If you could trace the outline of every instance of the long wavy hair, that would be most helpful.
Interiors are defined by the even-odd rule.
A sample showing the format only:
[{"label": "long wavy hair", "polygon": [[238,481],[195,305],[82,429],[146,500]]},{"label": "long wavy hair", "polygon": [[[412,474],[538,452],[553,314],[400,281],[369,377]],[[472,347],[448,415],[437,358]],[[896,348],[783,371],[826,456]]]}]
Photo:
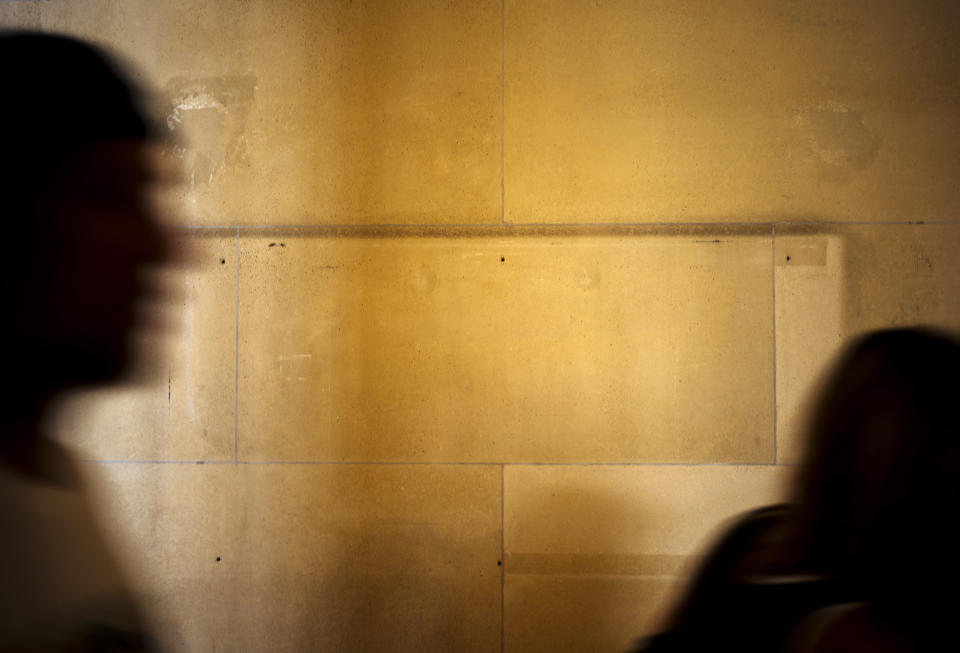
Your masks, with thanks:
[{"label": "long wavy hair", "polygon": [[955,526],[960,500],[960,344],[951,334],[927,328],[906,328],[872,332],[857,339],[844,351],[822,391],[810,424],[805,458],[798,471],[793,491],[797,515],[793,540],[810,567],[848,580],[879,605],[901,615],[929,611],[930,590],[958,581],[958,539]]}]

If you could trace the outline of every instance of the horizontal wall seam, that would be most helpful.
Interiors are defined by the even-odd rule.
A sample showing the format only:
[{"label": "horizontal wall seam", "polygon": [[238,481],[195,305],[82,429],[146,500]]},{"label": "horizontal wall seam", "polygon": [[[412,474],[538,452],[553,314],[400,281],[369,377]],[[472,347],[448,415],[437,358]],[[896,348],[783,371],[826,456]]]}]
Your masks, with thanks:
[{"label": "horizontal wall seam", "polygon": [[688,573],[702,557],[695,555],[673,554],[619,554],[597,553],[506,553],[504,563],[504,570],[507,575],[595,575],[670,577]]},{"label": "horizontal wall seam", "polygon": [[537,224],[424,224],[402,225],[393,224],[359,225],[325,224],[264,225],[171,225],[172,229],[178,231],[253,237],[284,233],[321,237],[385,238],[390,237],[435,237],[440,238],[463,237],[614,236],[651,235],[684,235],[691,233],[730,233],[734,235],[768,235],[773,227],[813,229],[820,227],[960,225],[960,220],[940,221],[800,221],[748,222],[692,222]]},{"label": "horizontal wall seam", "polygon": [[696,463],[674,462],[485,462],[473,462],[451,461],[447,462],[401,461],[248,461],[218,460],[214,461],[196,460],[147,460],[125,459],[80,459],[84,463],[94,464],[169,465],[265,465],[360,466],[498,466],[509,467],[532,466],[559,467],[748,467],[769,468],[796,467],[796,463],[763,463],[741,462],[722,463],[712,462]]}]

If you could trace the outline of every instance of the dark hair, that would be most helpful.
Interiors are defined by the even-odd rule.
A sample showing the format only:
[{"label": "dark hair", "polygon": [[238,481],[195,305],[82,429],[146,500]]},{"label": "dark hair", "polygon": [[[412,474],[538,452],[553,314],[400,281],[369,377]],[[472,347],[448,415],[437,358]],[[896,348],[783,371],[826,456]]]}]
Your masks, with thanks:
[{"label": "dark hair", "polygon": [[68,164],[72,155],[93,144],[116,140],[148,141],[159,138],[161,131],[148,119],[138,88],[115,63],[115,59],[97,47],[67,36],[25,32],[0,32],[0,85],[5,95],[0,107],[0,208],[5,240],[12,245],[0,262],[0,298],[15,312],[22,301],[18,294],[31,292],[38,257],[31,248],[49,241],[54,225],[49,223],[49,208],[62,171]]},{"label": "dark hair", "polygon": [[9,230],[12,221],[23,220],[23,214],[62,164],[71,154],[90,144],[117,139],[147,140],[159,135],[159,131],[146,117],[139,91],[107,54],[94,46],[66,36],[35,33],[0,33],[0,85],[6,96],[0,107],[0,186],[5,225]]},{"label": "dark hair", "polygon": [[137,88],[106,52],[92,45],[67,36],[25,32],[0,32],[0,82],[8,99],[0,107],[4,161],[9,162],[12,154],[42,161],[92,143],[114,139],[145,139],[156,135],[157,130],[146,118],[141,104],[142,98]]},{"label": "dark hair", "polygon": [[667,632],[643,643],[641,650],[703,650],[733,646],[742,651],[775,651],[796,635],[820,635],[804,618],[827,606],[868,606],[854,622],[839,622],[841,636],[887,636],[909,645],[888,650],[939,650],[943,636],[951,636],[953,601],[942,599],[944,587],[951,591],[957,582],[959,540],[953,522],[960,506],[960,484],[955,477],[960,455],[960,418],[954,405],[960,395],[956,371],[960,365],[960,343],[945,332],[923,328],[881,330],[861,336],[845,349],[821,393],[810,426],[806,459],[798,469],[792,504],[765,507],[741,516],[706,557],[684,597],[673,614]]},{"label": "dark hair", "polygon": [[912,609],[933,583],[957,581],[957,541],[953,522],[960,506],[960,482],[956,477],[960,456],[960,420],[957,403],[960,398],[960,344],[948,333],[925,328],[880,330],[860,337],[845,351],[823,391],[810,425],[808,449],[795,486],[800,539],[815,566],[829,573],[847,577],[883,605],[896,606],[896,612]]}]

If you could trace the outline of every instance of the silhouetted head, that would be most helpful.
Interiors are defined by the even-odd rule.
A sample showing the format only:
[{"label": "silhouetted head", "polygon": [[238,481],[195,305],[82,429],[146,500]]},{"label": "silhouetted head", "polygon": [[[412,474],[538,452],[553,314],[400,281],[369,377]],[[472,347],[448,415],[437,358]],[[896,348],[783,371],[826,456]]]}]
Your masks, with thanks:
[{"label": "silhouetted head", "polygon": [[102,51],[72,38],[29,33],[0,33],[0,84],[5,96],[0,108],[0,207],[4,223],[6,248],[0,260],[0,288],[5,309],[0,331],[9,383],[19,388],[18,400],[48,395],[68,387],[118,378],[128,364],[128,339],[136,322],[135,304],[143,293],[142,270],[163,261],[168,245],[144,197],[154,177],[146,152],[158,133],[144,115],[136,88]]},{"label": "silhouetted head", "polygon": [[928,329],[899,329],[873,332],[855,341],[842,356],[823,392],[812,421],[806,458],[796,488],[808,549],[819,568],[850,578],[876,598],[903,608],[902,602],[917,604],[923,601],[922,589],[957,581],[957,540],[953,523],[960,507],[960,481],[956,478],[960,457],[960,376],[960,344],[949,335]]}]

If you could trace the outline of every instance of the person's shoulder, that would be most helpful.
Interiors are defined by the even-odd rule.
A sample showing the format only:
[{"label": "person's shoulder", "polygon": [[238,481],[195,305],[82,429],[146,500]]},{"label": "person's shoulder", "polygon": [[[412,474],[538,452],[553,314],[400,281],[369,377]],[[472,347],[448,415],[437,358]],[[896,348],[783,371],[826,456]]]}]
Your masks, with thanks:
[{"label": "person's shoulder", "polygon": [[[743,616],[748,613],[764,613],[771,628],[811,602],[819,602],[807,596],[820,594],[824,579],[806,573],[791,561],[792,556],[783,554],[783,542],[794,518],[795,508],[788,504],[775,504],[752,509],[729,520],[707,550],[689,583],[683,597],[668,622],[667,633],[660,640],[648,642],[652,650],[670,650],[674,641],[694,640],[722,633],[726,638],[738,629],[743,632],[756,630],[757,638],[763,628],[748,628]],[[778,614],[783,607],[785,614]],[[777,633],[766,633],[772,637]]]},{"label": "person's shoulder", "polygon": [[83,479],[80,470],[79,459],[76,454],[61,443],[55,440],[43,438],[40,453],[45,477],[51,482],[66,488],[81,490],[83,485]]},{"label": "person's shoulder", "polygon": [[701,569],[701,573],[722,572],[726,575],[742,575],[748,573],[751,566],[749,559],[761,552],[777,545],[784,528],[790,523],[795,512],[795,507],[789,504],[774,504],[753,509],[736,516],[730,520],[724,530],[705,557]]},{"label": "person's shoulder", "polygon": [[733,537],[754,534],[784,523],[792,518],[795,513],[796,508],[793,504],[779,503],[760,507],[743,512],[733,518],[727,532],[727,537]]},{"label": "person's shoulder", "polygon": [[82,491],[83,481],[77,456],[60,442],[42,436],[38,436],[28,440],[6,444],[0,453],[0,479],[6,478],[9,483],[31,487],[51,486],[68,491]]}]

